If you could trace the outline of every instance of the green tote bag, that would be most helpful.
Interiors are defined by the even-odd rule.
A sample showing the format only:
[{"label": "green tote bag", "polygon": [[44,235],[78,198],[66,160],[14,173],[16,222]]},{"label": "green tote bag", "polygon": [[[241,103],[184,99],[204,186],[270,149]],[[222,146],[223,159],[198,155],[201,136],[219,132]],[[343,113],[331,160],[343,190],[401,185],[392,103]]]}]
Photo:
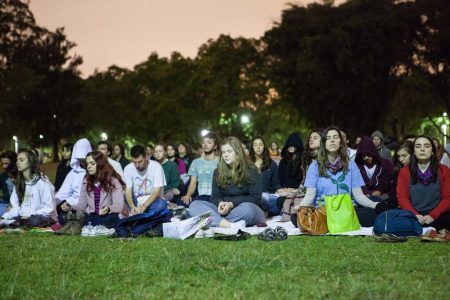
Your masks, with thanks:
[{"label": "green tote bag", "polygon": [[347,232],[361,229],[360,228],[360,224],[353,205],[351,198],[349,194],[337,194],[339,195],[324,196],[327,219],[327,224],[329,232],[332,234]]}]

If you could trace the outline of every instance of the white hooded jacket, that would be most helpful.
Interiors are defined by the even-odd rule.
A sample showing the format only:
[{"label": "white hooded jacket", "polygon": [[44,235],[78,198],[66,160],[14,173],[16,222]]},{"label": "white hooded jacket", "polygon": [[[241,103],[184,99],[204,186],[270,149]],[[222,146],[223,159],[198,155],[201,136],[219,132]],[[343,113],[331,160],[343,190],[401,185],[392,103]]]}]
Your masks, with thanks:
[{"label": "white hooded jacket", "polygon": [[11,195],[10,202],[12,207],[9,211],[3,214],[2,218],[7,219],[12,219],[18,217],[29,217],[32,215],[40,215],[51,218],[57,222],[57,216],[55,200],[54,187],[46,177],[42,177],[37,180],[37,176],[31,181],[25,183],[25,193],[24,198],[21,204],[19,204],[19,199],[15,188],[15,186]]},{"label": "white hooded jacket", "polygon": [[86,171],[80,164],[79,159],[85,159],[87,154],[92,151],[91,144],[86,138],[82,138],[76,142],[73,148],[71,160],[69,165],[73,168],[66,177],[62,185],[56,195],[56,203],[58,204],[65,201],[72,206],[77,204],[79,199],[80,192],[84,177],[85,177]]}]

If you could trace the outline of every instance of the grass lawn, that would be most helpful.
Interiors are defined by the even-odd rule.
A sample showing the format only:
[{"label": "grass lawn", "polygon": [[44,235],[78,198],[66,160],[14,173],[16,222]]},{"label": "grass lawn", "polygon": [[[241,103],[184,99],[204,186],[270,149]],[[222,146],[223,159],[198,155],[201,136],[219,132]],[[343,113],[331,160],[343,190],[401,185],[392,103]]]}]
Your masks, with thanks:
[{"label": "grass lawn", "polygon": [[129,299],[144,298],[173,299],[199,298],[210,299],[284,299],[310,298],[395,299],[450,299],[450,293],[447,282],[450,268],[450,244],[422,243],[416,238],[401,244],[378,244],[370,237],[318,237],[296,236],[282,242],[262,242],[255,238],[245,241],[186,240],[180,241],[158,238],[142,238],[134,240],[123,240],[107,238],[61,237],[40,233],[0,234],[0,299],[98,298]]}]

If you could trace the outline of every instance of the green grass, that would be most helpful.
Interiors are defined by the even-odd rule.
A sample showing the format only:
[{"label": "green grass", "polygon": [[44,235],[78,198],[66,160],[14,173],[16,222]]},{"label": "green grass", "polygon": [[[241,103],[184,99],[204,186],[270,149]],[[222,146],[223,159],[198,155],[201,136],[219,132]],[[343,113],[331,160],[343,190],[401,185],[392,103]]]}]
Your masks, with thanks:
[{"label": "green grass", "polygon": [[185,299],[189,298],[224,299],[234,298],[245,299],[308,299],[312,298],[351,299],[450,299],[447,284],[450,266],[449,244],[422,243],[417,238],[401,244],[378,244],[370,237],[319,237],[297,236],[282,242],[263,242],[254,238],[241,242],[205,240],[191,240],[179,241],[160,238],[142,238],[131,241],[105,238],[60,237],[36,233],[26,233],[21,235],[7,234],[0,235],[0,299],[98,298],[117,299],[154,298]]}]

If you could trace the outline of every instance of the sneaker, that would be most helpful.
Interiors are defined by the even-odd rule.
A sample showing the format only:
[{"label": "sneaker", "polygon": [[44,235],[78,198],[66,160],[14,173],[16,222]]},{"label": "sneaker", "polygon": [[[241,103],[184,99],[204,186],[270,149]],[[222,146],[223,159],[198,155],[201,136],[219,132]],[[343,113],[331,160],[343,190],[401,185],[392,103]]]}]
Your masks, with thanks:
[{"label": "sneaker", "polygon": [[265,231],[260,232],[257,236],[258,239],[264,241],[274,241],[275,239],[275,233],[273,229],[274,228],[269,227],[264,230]]},{"label": "sneaker", "polygon": [[102,225],[97,225],[92,229],[90,237],[91,236],[95,237],[102,236],[111,236],[115,234],[115,229],[112,228],[110,229]]},{"label": "sneaker", "polygon": [[203,230],[204,237],[207,238],[213,238],[214,236],[214,230],[212,228],[208,228],[208,229]]},{"label": "sneaker", "polygon": [[94,229],[94,225],[93,227],[89,221],[89,224],[83,227],[81,231],[81,236],[86,237],[87,237],[91,236]]},{"label": "sneaker", "polygon": [[438,232],[434,230],[430,230],[425,234],[420,237],[420,240],[424,242],[433,242],[436,237],[438,236]]},{"label": "sneaker", "polygon": [[449,242],[450,240],[450,232],[446,229],[441,229],[437,235],[434,239],[434,241],[441,242]]},{"label": "sneaker", "polygon": [[396,235],[388,233],[381,233],[383,234],[378,234],[374,235],[375,241],[378,242],[395,243],[406,242],[408,238],[404,237],[396,236]]},{"label": "sneaker", "polygon": [[286,240],[288,238],[288,234],[285,228],[281,227],[282,226],[277,226],[274,230],[275,240],[281,241],[282,240]]},{"label": "sneaker", "polygon": [[230,228],[233,229],[237,229],[237,230],[241,229],[245,229],[246,228],[246,224],[245,220],[240,220],[242,221],[235,222],[230,224]]},{"label": "sneaker", "polygon": [[195,235],[194,238],[196,239],[203,238],[205,237],[205,233],[203,229],[199,229]]}]

